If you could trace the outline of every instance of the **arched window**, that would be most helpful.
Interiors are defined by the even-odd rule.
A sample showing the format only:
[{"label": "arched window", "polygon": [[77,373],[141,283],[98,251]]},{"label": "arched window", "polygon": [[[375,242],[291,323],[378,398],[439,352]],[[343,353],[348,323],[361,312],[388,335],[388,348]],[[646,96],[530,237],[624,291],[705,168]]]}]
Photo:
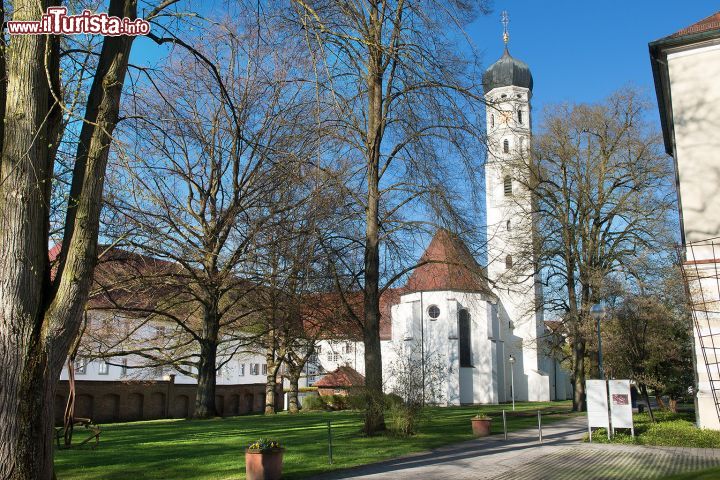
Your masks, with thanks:
[{"label": "arched window", "polygon": [[506,229],[507,231],[511,231],[511,220],[507,220],[506,225]]},{"label": "arched window", "polygon": [[507,255],[505,261],[506,269],[511,269],[513,265],[512,255]]},{"label": "arched window", "polygon": [[517,113],[518,123],[522,124],[523,122],[523,113],[521,109],[518,109]]},{"label": "arched window", "polygon": [[491,119],[491,128],[494,128],[495,125],[494,114],[491,114],[490,121]]},{"label": "arched window", "polygon": [[503,142],[503,152],[505,153],[509,153],[509,140],[507,139],[506,138]]},{"label": "arched window", "polygon": [[520,149],[520,151],[522,154],[525,150],[525,138],[521,136],[519,145]]},{"label": "arched window", "polygon": [[504,192],[505,196],[511,196],[513,192],[512,178],[509,174],[504,177]]},{"label": "arched window", "polygon": [[459,353],[460,367],[472,367],[471,334],[471,325],[469,312],[465,309],[461,309],[459,312],[459,323],[458,327],[459,335]]}]

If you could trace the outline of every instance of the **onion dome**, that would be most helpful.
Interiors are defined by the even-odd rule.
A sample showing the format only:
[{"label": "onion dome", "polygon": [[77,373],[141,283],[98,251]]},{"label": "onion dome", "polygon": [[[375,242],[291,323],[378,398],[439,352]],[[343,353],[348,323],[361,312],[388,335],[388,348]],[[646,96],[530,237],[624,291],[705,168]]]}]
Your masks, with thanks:
[{"label": "onion dome", "polygon": [[510,86],[522,87],[532,90],[533,86],[533,79],[529,68],[527,64],[511,56],[506,47],[503,56],[491,66],[488,69],[483,75],[483,85],[485,94],[496,88]]}]

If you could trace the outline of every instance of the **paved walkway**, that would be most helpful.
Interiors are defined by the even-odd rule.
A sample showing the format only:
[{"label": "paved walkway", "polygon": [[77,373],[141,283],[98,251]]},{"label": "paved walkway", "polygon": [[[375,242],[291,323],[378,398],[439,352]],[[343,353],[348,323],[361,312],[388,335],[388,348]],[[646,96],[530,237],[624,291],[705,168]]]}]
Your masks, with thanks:
[{"label": "paved walkway", "polygon": [[720,465],[720,449],[706,449],[589,444],[580,441],[587,428],[585,417],[575,417],[569,420],[553,423],[543,428],[543,443],[539,445],[536,428],[512,433],[506,442],[500,434],[379,463],[336,472],[317,478],[328,479],[391,479],[396,480],[459,479],[530,480],[654,479],[668,475],[702,469]]}]

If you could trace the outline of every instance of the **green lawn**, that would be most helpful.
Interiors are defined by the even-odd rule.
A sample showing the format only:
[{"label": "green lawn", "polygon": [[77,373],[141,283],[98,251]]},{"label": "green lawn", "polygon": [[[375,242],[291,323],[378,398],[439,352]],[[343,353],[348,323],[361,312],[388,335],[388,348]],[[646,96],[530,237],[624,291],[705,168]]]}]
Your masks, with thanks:
[{"label": "green lawn", "polygon": [[[301,478],[333,469],[360,465],[471,439],[470,418],[480,410],[494,417],[492,433],[502,433],[501,409],[509,406],[487,406],[482,407],[431,408],[417,435],[407,438],[398,438],[391,436],[364,437],[360,435],[361,414],[357,412],[311,412],[294,415],[280,414],[273,416],[254,415],[201,421],[179,420],[163,420],[104,425],[99,449],[93,451],[87,448],[56,451],[56,463],[58,479],[121,479],[125,480],[182,478],[187,479],[244,479],[244,446],[263,436],[279,440],[286,446],[284,469],[285,478]],[[516,415],[508,415],[509,430],[532,427],[536,424],[535,410],[539,408],[548,414],[543,422],[565,418],[570,409],[570,402],[518,404]],[[334,465],[328,465],[327,420],[332,421]],[[81,431],[75,438],[82,438]]]},{"label": "green lawn", "polygon": [[699,471],[695,471],[687,473],[665,477],[664,476],[663,480],[717,480],[720,476],[720,467],[715,467],[713,468]]},{"label": "green lawn", "polygon": [[[655,413],[656,423],[652,423],[647,413],[633,415],[636,438],[631,437],[629,431],[625,433],[618,432],[610,442],[614,443],[663,446],[675,446],[705,448],[720,448],[720,431],[698,429],[694,423],[694,413],[680,413],[676,414],[661,411]],[[598,429],[597,433],[593,432],[593,442],[604,443],[609,443],[604,429]]]}]

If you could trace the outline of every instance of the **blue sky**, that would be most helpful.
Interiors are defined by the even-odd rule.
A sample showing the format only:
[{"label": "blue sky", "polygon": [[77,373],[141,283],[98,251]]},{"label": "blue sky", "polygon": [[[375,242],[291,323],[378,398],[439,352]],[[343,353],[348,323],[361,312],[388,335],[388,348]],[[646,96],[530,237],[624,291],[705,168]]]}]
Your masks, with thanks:
[{"label": "blue sky", "polygon": [[[569,102],[592,102],[600,100],[619,88],[628,85],[640,86],[655,103],[654,87],[647,46],[648,42],[671,34],[720,10],[720,2],[708,0],[671,1],[667,0],[612,0],[598,1],[576,0],[495,0],[493,13],[480,18],[468,28],[468,32],[483,56],[483,65],[491,65],[502,53],[502,26],[500,22],[500,11],[507,10],[510,17],[510,53],[529,64],[534,78],[533,108],[537,113],[548,103]],[[658,110],[654,108],[652,120],[659,126]]]}]

